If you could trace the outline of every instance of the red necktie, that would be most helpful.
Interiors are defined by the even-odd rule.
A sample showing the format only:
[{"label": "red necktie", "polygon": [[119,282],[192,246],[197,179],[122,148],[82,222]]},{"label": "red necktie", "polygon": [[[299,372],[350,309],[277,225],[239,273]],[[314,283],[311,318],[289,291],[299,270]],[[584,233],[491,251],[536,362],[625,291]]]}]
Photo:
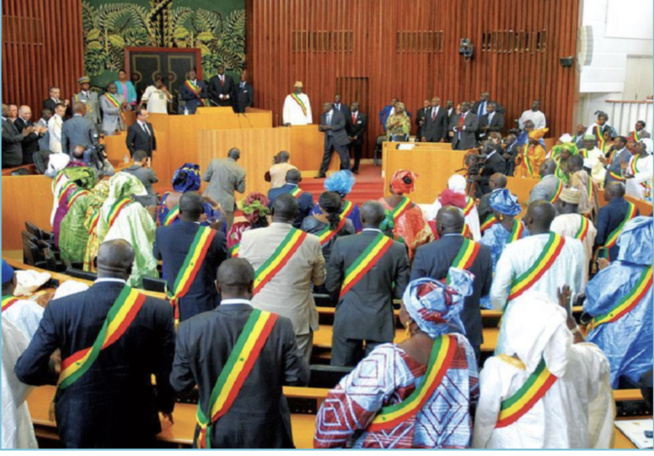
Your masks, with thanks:
[{"label": "red necktie", "polygon": [[458,128],[462,128],[464,125],[465,113],[462,113],[458,124]]},{"label": "red necktie", "polygon": [[436,117],[436,112],[435,108],[433,109],[432,110],[432,114],[431,118],[433,122],[434,121]]},{"label": "red necktie", "polygon": [[356,113],[352,113],[352,123],[355,124],[356,122]]},{"label": "red necktie", "polygon": [[220,78],[221,82],[221,86],[224,86],[224,76],[221,76]]}]

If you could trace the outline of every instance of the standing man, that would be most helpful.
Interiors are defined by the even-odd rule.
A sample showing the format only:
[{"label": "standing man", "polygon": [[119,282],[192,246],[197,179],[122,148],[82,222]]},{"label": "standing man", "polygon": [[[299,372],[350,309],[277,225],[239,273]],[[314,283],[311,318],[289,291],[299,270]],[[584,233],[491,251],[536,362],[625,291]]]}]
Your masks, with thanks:
[{"label": "standing man", "polygon": [[473,113],[469,112],[470,107],[470,103],[466,101],[463,101],[460,106],[461,113],[453,115],[450,122],[449,128],[452,139],[452,150],[467,150],[475,147],[476,143],[476,133],[478,129],[478,123],[477,116]]},{"label": "standing man", "polygon": [[133,157],[135,150],[142,150],[146,152],[151,159],[156,149],[156,139],[152,124],[147,121],[149,114],[147,109],[140,107],[137,112],[137,121],[129,127],[126,139],[126,144],[131,156]]},{"label": "standing man", "polygon": [[229,150],[227,158],[213,159],[210,163],[202,178],[204,182],[209,182],[204,194],[220,204],[227,221],[227,230],[231,228],[234,218],[234,212],[237,206],[235,201],[234,192],[244,193],[246,175],[245,171],[237,162],[240,158],[240,151],[237,147]]},{"label": "standing man", "polygon": [[426,111],[426,115],[421,132],[421,140],[424,142],[440,142],[447,134],[449,126],[447,111],[439,105],[441,101],[439,97],[433,97],[430,104],[430,108]]},{"label": "standing man", "polygon": [[650,133],[645,130],[646,124],[644,121],[640,120],[636,122],[634,131],[630,132],[629,136],[636,142],[646,138],[651,138]]},{"label": "standing man", "polygon": [[417,131],[416,136],[418,138],[423,138],[422,130],[427,116],[430,111],[431,106],[431,102],[429,99],[425,99],[423,103],[423,108],[417,110],[417,114],[416,116],[415,123],[417,127]]},{"label": "standing man", "polygon": [[95,142],[95,136],[97,132],[92,121],[85,116],[85,104],[78,102],[73,104],[73,117],[65,121],[62,128],[61,138],[62,144],[62,151],[70,155],[74,147],[79,146],[83,146],[85,150],[91,147]]},{"label": "standing man", "polygon": [[286,183],[282,187],[270,189],[268,193],[269,205],[271,209],[274,207],[275,200],[280,196],[286,194],[292,195],[298,203],[298,215],[292,225],[296,228],[300,228],[302,222],[311,212],[315,206],[313,196],[310,192],[303,191],[299,186],[302,179],[300,171],[296,168],[287,170],[285,181]]},{"label": "standing man", "polygon": [[294,92],[286,96],[283,107],[283,117],[282,122],[284,126],[297,125],[308,125],[313,123],[312,118],[312,112],[309,97],[303,93],[303,85],[301,81],[296,81],[294,85]]},{"label": "standing man", "polygon": [[342,103],[342,97],[340,94],[336,94],[334,98],[334,102],[333,106],[334,110],[339,111],[341,112],[346,119],[351,115],[350,109],[349,108],[346,104]]},{"label": "standing man", "polygon": [[578,124],[576,128],[576,133],[571,142],[575,143],[575,144],[580,151],[585,148],[585,144],[584,137],[586,133],[587,128],[586,126],[582,124]]},{"label": "standing man", "polygon": [[607,203],[599,209],[597,221],[597,235],[595,239],[595,247],[598,257],[606,258],[610,261],[615,261],[618,257],[620,250],[617,240],[627,222],[633,218],[639,215],[639,209],[635,205],[624,198],[626,192],[625,185],[620,182],[609,182],[604,189],[604,198]]},{"label": "standing man", "polygon": [[555,174],[557,166],[556,162],[552,159],[546,159],[541,165],[539,170],[540,180],[531,190],[529,198],[529,203],[540,200],[547,201],[553,204],[556,202],[564,186],[562,182]]},{"label": "standing man", "polygon": [[[229,259],[219,266],[216,283],[217,295],[222,295],[222,300],[216,309],[186,321],[179,326],[171,383],[178,392],[190,391],[197,383],[199,389],[198,420],[194,442],[195,448],[294,448],[289,411],[282,389],[282,385],[303,386],[308,383],[309,367],[298,351],[291,321],[276,314],[254,309],[252,300],[255,277],[253,267],[244,259]],[[222,392],[230,398],[226,403],[212,393],[221,385]],[[241,375],[236,383],[224,383],[225,378],[237,373]],[[238,361],[247,359],[241,371]],[[249,342],[259,340],[251,350]]]},{"label": "standing man", "polygon": [[465,222],[463,212],[458,208],[451,206],[447,206],[440,209],[436,218],[436,227],[439,237],[437,241],[418,247],[411,271],[411,280],[428,277],[438,280],[446,281],[450,267],[466,270],[474,274],[473,293],[465,299],[464,305],[461,316],[468,338],[478,360],[480,355],[480,347],[483,342],[480,300],[482,296],[486,296],[490,291],[492,279],[492,261],[489,247],[465,238],[462,234]]},{"label": "standing man", "polygon": [[491,175],[488,181],[489,192],[483,195],[480,199],[477,209],[482,228],[482,235],[483,233],[483,227],[485,222],[491,217],[493,217],[493,212],[490,206],[490,199],[494,193],[505,188],[507,184],[507,176],[501,173],[496,173]]},{"label": "standing man", "polygon": [[254,100],[254,93],[253,86],[247,82],[247,71],[245,70],[241,73],[238,86],[235,89],[235,105],[237,113],[245,113],[247,107],[252,107]]},{"label": "standing man", "polygon": [[49,140],[48,123],[49,119],[53,116],[54,112],[48,109],[42,109],[42,117],[37,121],[36,125],[42,127],[42,133],[39,140],[38,139],[39,150],[49,150]]},{"label": "standing man", "polygon": [[188,79],[185,81],[180,90],[180,98],[184,101],[189,114],[195,114],[198,107],[203,107],[207,106],[206,98],[208,98],[207,87],[204,81],[197,79],[197,74],[195,70],[191,70],[188,74]]},{"label": "standing man", "polygon": [[393,97],[389,105],[384,106],[384,108],[380,111],[379,116],[380,123],[381,123],[384,134],[386,133],[386,123],[390,115],[394,114],[395,110],[395,106],[399,100],[397,97]]},{"label": "standing man", "polygon": [[298,203],[291,195],[282,195],[276,199],[272,212],[272,224],[268,227],[245,231],[240,242],[239,257],[249,261],[256,271],[253,290],[252,306],[258,309],[276,313],[292,321],[298,347],[307,362],[310,360],[313,343],[313,332],[319,328],[318,317],[312,291],[312,285],[323,285],[326,276],[325,263],[319,240],[316,236],[296,229],[291,226],[298,216]]},{"label": "standing man", "polygon": [[323,103],[323,115],[321,116],[319,130],[325,132],[324,139],[324,153],[322,163],[317,178],[325,178],[327,170],[329,166],[333,152],[336,151],[340,158],[340,170],[349,170],[349,153],[347,147],[350,142],[345,128],[346,124],[345,118],[341,112],[334,109],[331,103]]},{"label": "standing man", "polygon": [[154,257],[162,260],[164,276],[167,282],[167,293],[171,304],[175,309],[180,322],[201,313],[213,310],[220,302],[220,297],[216,292],[213,282],[219,266],[227,257],[226,242],[225,235],[220,231],[200,225],[200,217],[204,212],[204,201],[198,192],[189,191],[182,194],[178,206],[180,222],[157,228],[154,246]]},{"label": "standing man", "polygon": [[505,160],[505,174],[508,176],[513,176],[515,168],[515,161],[517,156],[520,151],[518,144],[517,136],[514,134],[509,134],[503,139],[502,143],[503,151],[502,155]]},{"label": "standing man", "polygon": [[524,111],[518,121],[520,130],[525,130],[525,123],[528,121],[532,121],[534,129],[541,129],[546,127],[546,118],[543,112],[540,111],[540,100],[534,100],[532,104],[531,109]]},{"label": "standing man", "polygon": [[487,139],[492,132],[500,132],[504,126],[504,115],[496,111],[497,105],[494,101],[487,104],[487,113],[483,116],[481,118],[479,122],[479,140]]},{"label": "standing man", "polygon": [[479,100],[475,101],[472,107],[472,112],[479,118],[480,118],[487,113],[487,107],[489,102],[490,96],[490,92],[482,92]]},{"label": "standing man", "polygon": [[359,112],[359,102],[353,102],[351,106],[351,118],[348,124],[348,134],[350,141],[350,150],[353,156],[354,164],[351,170],[354,174],[358,174],[359,170],[360,160],[362,156],[362,149],[363,139],[367,126],[367,116],[364,114]]},{"label": "standing man", "polygon": [[[57,384],[58,391],[55,397],[55,410],[58,433],[64,446],[71,448],[151,448],[155,443],[155,437],[161,430],[159,411],[171,423],[175,398],[169,382],[174,352],[175,337],[171,308],[165,301],[149,297],[126,285],[135,256],[134,249],[123,239],[106,242],[100,245],[97,259],[98,277],[91,289],[49,302],[46,308],[41,323],[30,344],[15,366],[15,371],[20,381],[32,385]],[[61,349],[61,374],[57,373],[50,357],[56,349]],[[152,375],[156,376],[156,395],[152,380]]]},{"label": "standing man", "polygon": [[211,99],[217,106],[228,107],[233,107],[233,100],[232,98],[234,90],[234,82],[231,76],[225,74],[225,69],[223,65],[219,65],[217,68],[217,74],[210,79],[209,84],[209,94]]},{"label": "standing man", "polygon": [[98,129],[100,122],[100,109],[98,95],[97,93],[90,90],[90,77],[84,76],[78,80],[80,87],[80,92],[73,95],[73,105],[76,103],[82,103],[85,107],[85,117],[92,121],[94,128]]},{"label": "standing man", "polygon": [[138,196],[134,198],[140,202],[144,202],[144,207],[153,206],[157,207],[157,196],[152,186],[152,184],[159,182],[157,176],[151,165],[151,160],[146,152],[141,150],[135,150],[133,157],[133,165],[124,169],[124,172],[131,174],[141,181],[145,188],[148,196]]},{"label": "standing man", "polygon": [[330,293],[341,291],[334,320],[331,364],[337,366],[355,366],[363,357],[368,355],[379,344],[392,342],[395,336],[395,320],[393,312],[393,298],[400,299],[408,282],[409,276],[409,261],[405,245],[384,235],[379,228],[385,217],[383,206],[379,202],[370,201],[362,205],[361,212],[364,228],[360,234],[338,238],[332,248],[327,269],[327,280],[325,286]]},{"label": "standing man", "polygon": [[[612,132],[613,130],[612,126],[608,122],[609,118],[608,114],[600,110],[597,114],[597,118],[596,122],[590,125],[586,131],[586,135],[593,135],[596,141],[600,147],[599,146],[600,151],[604,149],[604,133],[607,131]],[[617,136],[615,135],[611,133],[611,136]]]},{"label": "standing man", "polygon": [[117,93],[117,87],[115,83],[111,83],[107,86],[107,90],[105,93],[100,99],[100,107],[103,113],[102,130],[105,135],[112,135],[116,133],[116,131],[122,131],[125,129],[124,116],[124,112],[127,108],[127,103],[124,97]]},{"label": "standing man", "polygon": [[168,90],[164,82],[163,76],[159,75],[155,76],[154,84],[147,87],[143,94],[141,101],[141,106],[147,103],[147,108],[148,112],[162,114],[168,114],[168,104],[172,102],[173,97]]},{"label": "standing man", "polygon": [[292,169],[298,169],[290,163],[290,154],[285,150],[279,152],[273,159],[273,164],[264,177],[265,180],[270,182],[271,186],[271,189],[279,188],[285,185],[287,172]]},{"label": "standing man", "polygon": [[48,122],[48,129],[50,136],[50,141],[49,150],[54,153],[62,153],[63,151],[62,137],[63,119],[66,109],[65,105],[60,103],[61,104],[55,105],[54,114]]},{"label": "standing man", "polygon": [[22,144],[23,158],[23,164],[28,164],[33,163],[33,154],[39,150],[39,142],[41,137],[47,132],[47,128],[40,125],[34,125],[31,120],[32,113],[29,106],[23,105],[18,109],[18,117],[13,123],[20,134],[28,127],[33,127],[34,131],[23,138]]},{"label": "standing man", "polygon": [[1,105],[2,112],[2,168],[21,166],[23,159],[22,141],[34,131],[34,127],[28,127],[24,128],[22,133],[20,133],[14,124],[7,119],[8,107],[5,103]]},{"label": "standing man", "polygon": [[[604,187],[610,182],[620,182],[624,183],[626,180],[622,175],[622,163],[628,164],[631,158],[631,154],[627,148],[627,139],[623,136],[618,136],[614,141],[614,151],[606,164],[608,164]],[[600,161],[602,161],[603,157],[600,157]]]},{"label": "standing man", "polygon": [[[54,86],[49,88],[49,98],[43,101],[43,108],[50,109],[54,113],[56,105],[61,103],[64,104],[65,108],[69,108],[70,102],[67,98],[64,100],[60,99],[60,88]],[[67,109],[63,113],[66,114]]]}]

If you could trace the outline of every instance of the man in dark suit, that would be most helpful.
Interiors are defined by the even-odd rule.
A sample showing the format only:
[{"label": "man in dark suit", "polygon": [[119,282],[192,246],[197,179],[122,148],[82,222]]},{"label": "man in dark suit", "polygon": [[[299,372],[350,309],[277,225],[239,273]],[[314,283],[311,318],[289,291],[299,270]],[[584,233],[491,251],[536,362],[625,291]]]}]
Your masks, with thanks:
[{"label": "man in dark suit", "polygon": [[[447,122],[448,120],[448,129],[453,116],[456,112],[453,100],[447,100],[446,102],[445,109],[447,113],[448,117]],[[445,142],[451,143],[452,141],[452,135],[451,137],[448,133],[445,137]]]},{"label": "man in dark suit", "polygon": [[504,173],[508,176],[513,176],[515,167],[515,160],[519,152],[519,146],[516,134],[509,134],[504,138],[502,142],[503,152],[503,157],[505,160],[505,169]]},{"label": "man in dark suit", "polygon": [[143,108],[138,108],[136,117],[137,121],[129,127],[126,139],[126,143],[132,157],[136,150],[142,150],[146,152],[151,159],[156,149],[156,137],[151,123],[147,122],[149,115],[147,109]]},{"label": "man in dark suit", "polygon": [[180,90],[180,98],[184,101],[189,114],[195,114],[198,107],[206,106],[204,105],[209,103],[205,101],[208,96],[206,83],[204,81],[197,79],[197,73],[192,69],[188,74],[188,79],[185,81]]},{"label": "man in dark suit", "polygon": [[73,109],[73,117],[65,121],[62,128],[62,151],[71,155],[74,147],[79,146],[84,146],[85,150],[94,144],[97,131],[92,121],[85,116],[86,107],[83,103],[79,102],[74,104]]},{"label": "man in dark suit", "polygon": [[299,208],[299,212],[293,224],[294,227],[299,229],[305,217],[309,215],[315,204],[312,193],[303,191],[298,187],[302,179],[300,170],[294,169],[289,169],[286,174],[286,183],[281,187],[270,189],[268,193],[269,206],[272,210],[275,200],[280,196],[286,194],[292,194],[298,203]]},{"label": "man in dark suit", "polygon": [[210,79],[209,84],[209,94],[211,99],[216,106],[233,106],[234,81],[230,76],[225,74],[225,70],[223,65],[217,66],[217,74]]},{"label": "man in dark suit", "polygon": [[431,101],[431,108],[428,110],[422,130],[421,140],[424,142],[440,142],[447,134],[449,126],[447,111],[439,105],[441,101],[439,97],[434,97]]},{"label": "man in dark suit", "polygon": [[460,106],[461,114],[454,114],[451,118],[449,128],[452,139],[452,150],[466,150],[474,148],[476,144],[476,133],[478,129],[478,120],[476,115],[469,111],[470,105],[468,101],[463,101]]},{"label": "man in dark suit", "polygon": [[[175,399],[169,380],[174,353],[175,337],[171,307],[167,302],[140,294],[125,284],[130,275],[135,255],[134,249],[124,240],[111,240],[100,245],[97,261],[98,278],[89,290],[51,301],[46,308],[41,323],[29,346],[15,366],[15,372],[20,381],[30,385],[59,384],[55,402],[56,423],[62,443],[68,448],[153,448],[155,436],[161,431],[159,411],[172,423],[172,415]],[[117,336],[111,344],[98,351],[88,370],[74,370],[74,360],[79,358],[80,351],[91,349],[99,337],[110,338],[112,333]],[[122,336],[104,327],[113,314],[133,302],[128,297],[129,290],[137,295],[136,302],[129,308],[137,310],[135,314],[128,310],[127,326]],[[57,372],[51,357],[57,348],[61,350],[62,376]],[[156,376],[156,388],[152,384],[152,375]]]},{"label": "man in dark suit", "polygon": [[[197,383],[199,391],[199,408],[207,419],[208,426],[206,434],[200,432],[200,426],[195,426],[194,447],[219,448],[294,448],[293,443],[289,409],[282,392],[283,385],[304,386],[309,382],[309,367],[299,353],[291,321],[281,316],[253,309],[251,302],[254,278],[254,268],[245,259],[229,259],[222,264],[218,270],[216,286],[222,297],[220,305],[214,310],[195,317],[182,323],[179,327],[171,383],[177,392],[190,391]],[[246,363],[244,380],[241,387],[233,387],[228,392],[236,398],[224,407],[218,421],[211,422],[212,392],[220,377],[234,366],[229,362],[241,352],[238,343],[244,334],[248,335],[246,324],[267,317],[272,323],[271,328],[260,336],[262,345],[259,352],[252,350],[252,363]]]},{"label": "man in dark suit", "polygon": [[[489,104],[494,102],[490,100],[490,92],[484,92],[480,95],[480,99],[475,102],[472,107],[471,112],[475,114],[479,119],[489,111],[487,109]],[[505,108],[495,101],[496,107],[496,112],[503,114],[505,113]]]},{"label": "man in dark suit", "polygon": [[501,154],[502,151],[498,132],[492,134],[496,137],[491,138],[482,151],[486,154],[486,159],[482,166],[479,176],[479,188],[482,194],[486,194],[490,192],[489,182],[492,175],[499,173],[503,173],[506,167],[505,161]]},{"label": "man in dark suit", "polygon": [[486,139],[493,132],[500,132],[504,126],[504,116],[496,111],[497,106],[495,102],[490,102],[487,106],[487,113],[480,118],[479,123],[479,139]]},{"label": "man in dark suit", "polygon": [[247,82],[247,72],[244,70],[241,74],[239,84],[235,88],[235,105],[237,113],[244,113],[247,107],[252,107],[254,100],[254,93],[253,86]]},{"label": "man in dark suit", "polygon": [[33,154],[39,150],[39,140],[46,133],[47,129],[40,126],[35,126],[31,119],[32,113],[29,106],[24,105],[19,107],[17,119],[14,121],[14,125],[20,134],[28,127],[34,127],[34,131],[25,137],[22,142],[23,158],[23,164],[29,164],[33,163]]},{"label": "man in dark suit", "polygon": [[490,207],[490,199],[493,193],[506,187],[507,183],[507,179],[505,175],[501,173],[496,173],[491,175],[488,181],[490,192],[483,195],[480,200],[478,207],[477,206],[480,223],[483,223],[489,216],[494,215]]},{"label": "man in dark suit", "polygon": [[[629,207],[628,203],[624,197],[626,190],[624,183],[614,181],[607,184],[604,190],[604,198],[607,204],[600,208],[597,219],[597,234],[595,240],[595,249],[604,246],[609,236],[624,220],[627,214]],[[616,243],[608,252],[610,261],[615,261],[619,253],[619,245]],[[636,208],[636,215],[639,215],[639,210]],[[604,258],[607,251],[604,251]]]},{"label": "man in dark suit", "polygon": [[348,134],[350,141],[350,150],[353,156],[354,164],[351,170],[353,173],[358,174],[359,170],[360,161],[362,154],[363,137],[367,127],[367,116],[359,111],[359,102],[353,102],[351,106],[351,114],[349,118],[346,118]]},{"label": "man in dark suit", "polygon": [[3,103],[1,107],[2,111],[2,168],[20,166],[23,161],[23,156],[22,143],[25,138],[34,131],[34,127],[26,127],[21,134],[13,123],[7,118],[8,112],[8,106]]},{"label": "man in dark suit", "polygon": [[350,170],[348,146],[350,142],[346,130],[346,123],[345,118],[341,112],[334,109],[331,103],[324,103],[319,128],[319,130],[325,133],[324,138],[324,154],[320,169],[317,178],[325,178],[327,170],[329,166],[333,152],[336,151],[340,158],[340,170]]},{"label": "man in dark suit", "polygon": [[59,87],[49,87],[49,98],[43,101],[43,107],[46,109],[50,109],[50,111],[54,113],[57,105],[61,103],[65,105],[66,109],[64,117],[70,117],[71,113],[70,101],[67,99],[60,99],[60,95],[61,91]]},{"label": "man in dark suit", "polygon": [[417,114],[416,116],[415,123],[418,128],[417,129],[416,137],[421,139],[423,135],[422,133],[422,129],[424,125],[427,114],[430,110],[431,106],[431,101],[427,99],[423,103],[423,108],[417,110]]},{"label": "man in dark suit", "polygon": [[340,111],[343,115],[346,120],[349,116],[350,118],[351,113],[350,109],[346,104],[342,103],[342,97],[340,94],[336,94],[334,98],[333,109],[336,111]]},{"label": "man in dark suit", "polygon": [[[174,294],[175,283],[197,234],[201,227],[199,223],[201,216],[204,212],[204,199],[196,192],[184,192],[179,200],[180,222],[157,228],[154,245],[154,257],[162,260],[164,277],[166,277],[168,290]],[[212,310],[220,303],[220,297],[216,294],[213,283],[218,267],[227,257],[225,234],[220,231],[216,231],[198,272],[185,295],[178,300],[179,320],[184,321],[200,313]]]},{"label": "man in dark suit", "polygon": [[[448,271],[459,252],[464,241],[462,233],[464,225],[464,217],[461,210],[452,206],[447,206],[440,209],[437,215],[436,224],[439,240],[417,248],[411,272],[411,280],[428,277],[438,280],[446,279]],[[480,302],[481,297],[486,295],[490,292],[492,277],[492,261],[489,247],[481,244],[477,255],[468,271],[474,274],[473,294],[465,298],[464,307],[460,315],[466,331],[466,336],[474,350],[479,362],[480,346],[483,341]]]},{"label": "man in dark suit", "polygon": [[[338,366],[355,366],[364,356],[369,354],[377,345],[393,341],[395,333],[395,320],[393,312],[393,298],[401,298],[409,278],[409,261],[405,245],[393,240],[390,247],[352,288],[339,298],[334,320],[331,364]],[[385,238],[379,227],[384,220],[384,208],[379,202],[370,201],[362,205],[361,212],[364,227],[361,234],[341,237],[334,243],[327,268],[326,289],[332,293],[341,290],[348,269],[375,240]]]}]

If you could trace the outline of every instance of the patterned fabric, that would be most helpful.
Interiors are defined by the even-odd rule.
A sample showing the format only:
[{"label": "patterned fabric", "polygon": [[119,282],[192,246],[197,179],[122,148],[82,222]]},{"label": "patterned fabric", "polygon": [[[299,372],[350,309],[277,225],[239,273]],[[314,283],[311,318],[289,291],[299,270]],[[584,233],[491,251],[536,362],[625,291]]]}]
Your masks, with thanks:
[{"label": "patterned fabric", "polygon": [[[172,192],[166,192],[162,197],[161,203],[157,215],[157,219],[160,226],[163,226],[164,221],[171,209],[169,209],[165,202]],[[204,213],[208,219],[218,219],[222,217],[221,211],[213,209],[213,207],[206,201],[203,206],[204,208]],[[210,226],[210,224],[207,220],[201,223],[202,226]],[[178,216],[171,224],[177,223],[180,219]],[[225,228],[223,224],[223,232]]]},{"label": "patterned fabric", "polygon": [[541,165],[545,160],[546,152],[543,146],[539,144],[535,145],[530,143],[524,147],[517,157],[516,167],[514,173],[515,177],[539,178],[539,170]]},{"label": "patterned fabric", "polygon": [[[393,232],[397,239],[402,238],[405,242],[409,249],[409,258],[412,259],[418,247],[434,240],[434,236],[431,230],[423,218],[422,210],[416,205],[407,210],[399,219],[395,221],[395,226]],[[380,201],[386,210],[394,210],[383,197]]]},{"label": "patterned fabric", "polygon": [[416,416],[401,424],[391,431],[381,432],[370,432],[365,430],[380,410],[385,406],[399,403],[410,395],[423,379],[427,367],[412,358],[397,345],[387,344],[380,345],[331,391],[319,411],[316,420],[315,448],[351,447],[356,448],[468,448],[471,442],[472,424],[469,410],[472,403],[476,403],[478,395],[478,375],[473,351],[465,337],[455,333],[458,345],[451,368],[447,371],[441,383],[423,408]]}]

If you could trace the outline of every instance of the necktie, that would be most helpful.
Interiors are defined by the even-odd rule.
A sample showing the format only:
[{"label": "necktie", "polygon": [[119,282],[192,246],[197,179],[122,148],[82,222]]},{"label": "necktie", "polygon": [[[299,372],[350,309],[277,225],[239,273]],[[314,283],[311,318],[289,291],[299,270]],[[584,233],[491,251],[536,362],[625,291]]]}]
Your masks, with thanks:
[{"label": "necktie", "polygon": [[436,109],[434,108],[432,108],[432,113],[431,117],[432,121],[434,121],[436,117]]},{"label": "necktie", "polygon": [[141,125],[143,129],[148,135],[149,136],[150,134],[149,129],[148,129],[146,124],[144,123],[141,124]]},{"label": "necktie", "polygon": [[330,112],[329,114],[328,112],[326,120],[327,125],[331,125],[331,120],[332,116]]},{"label": "necktie", "polygon": [[221,75],[220,77],[221,85],[222,86],[224,86],[224,76]]},{"label": "necktie", "polygon": [[465,113],[462,113],[460,117],[459,123],[458,124],[458,128],[461,129],[464,125]]},{"label": "necktie", "polygon": [[356,122],[356,112],[353,112],[352,115],[352,123],[355,124]]},{"label": "necktie", "polygon": [[485,100],[484,102],[480,103],[478,112],[478,116],[482,116],[484,112],[485,108]]}]

